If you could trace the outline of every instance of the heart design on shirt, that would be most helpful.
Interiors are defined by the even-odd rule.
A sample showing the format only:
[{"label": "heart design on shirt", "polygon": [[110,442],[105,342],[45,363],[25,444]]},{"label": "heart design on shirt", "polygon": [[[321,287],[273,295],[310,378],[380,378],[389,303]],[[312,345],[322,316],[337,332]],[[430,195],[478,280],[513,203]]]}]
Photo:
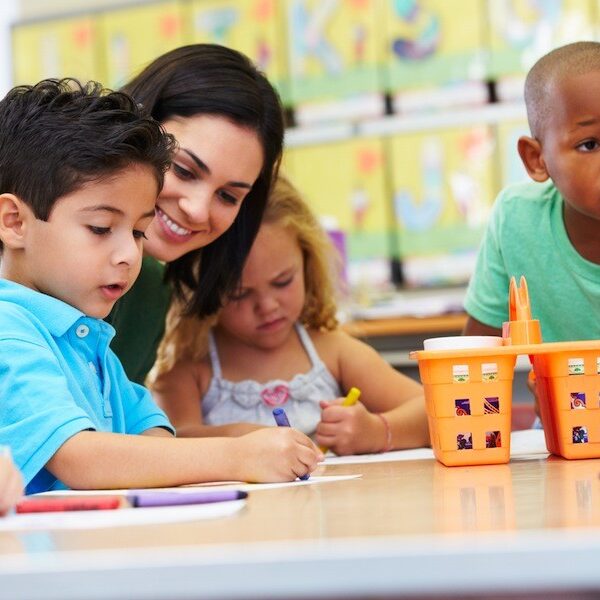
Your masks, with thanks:
[{"label": "heart design on shirt", "polygon": [[288,400],[289,396],[289,390],[287,385],[280,384],[272,388],[266,388],[261,391],[261,396],[264,403],[269,406],[279,406],[283,404]]}]

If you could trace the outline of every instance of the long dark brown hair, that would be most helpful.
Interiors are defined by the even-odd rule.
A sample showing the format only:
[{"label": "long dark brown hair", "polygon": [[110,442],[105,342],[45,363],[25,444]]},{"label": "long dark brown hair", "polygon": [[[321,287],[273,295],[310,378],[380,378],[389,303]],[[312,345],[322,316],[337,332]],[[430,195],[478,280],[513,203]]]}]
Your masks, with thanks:
[{"label": "long dark brown hair", "polygon": [[265,77],[245,55],[226,47],[214,44],[196,44],[178,48],[157,58],[129,83],[123,89],[144,106],[156,120],[162,122],[172,117],[189,117],[201,114],[223,117],[235,124],[255,131],[262,145],[264,160],[262,169],[231,227],[217,239],[205,247],[188,253],[168,264],[166,270],[166,279],[173,284],[176,295],[185,301],[184,310],[186,314],[201,317],[213,314],[220,306],[222,301],[237,285],[246,258],[259,227],[270,188],[278,168],[283,147],[284,125],[282,107],[277,93]]}]

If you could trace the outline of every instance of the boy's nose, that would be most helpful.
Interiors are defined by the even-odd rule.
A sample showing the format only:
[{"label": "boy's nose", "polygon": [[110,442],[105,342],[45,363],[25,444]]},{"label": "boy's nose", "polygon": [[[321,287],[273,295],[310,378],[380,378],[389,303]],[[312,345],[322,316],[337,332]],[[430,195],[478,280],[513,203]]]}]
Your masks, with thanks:
[{"label": "boy's nose", "polygon": [[139,240],[138,240],[132,236],[127,236],[127,239],[121,240],[114,254],[115,262],[117,264],[126,264],[129,266],[136,264],[142,254],[142,245]]}]

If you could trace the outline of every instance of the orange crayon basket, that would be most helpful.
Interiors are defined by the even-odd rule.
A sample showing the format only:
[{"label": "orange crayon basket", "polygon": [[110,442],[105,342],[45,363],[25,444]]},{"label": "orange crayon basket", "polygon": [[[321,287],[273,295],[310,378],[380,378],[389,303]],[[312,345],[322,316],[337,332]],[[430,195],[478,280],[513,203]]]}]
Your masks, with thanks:
[{"label": "orange crayon basket", "polygon": [[510,435],[513,376],[517,355],[529,355],[534,370],[547,448],[550,452],[568,459],[600,457],[600,341],[542,343],[539,321],[531,319],[527,286],[523,277],[518,288],[513,277],[509,292],[509,320],[503,327],[504,346],[448,350],[428,350],[412,352],[410,357],[418,360],[421,379],[424,387],[431,442],[436,459],[448,466],[507,463],[510,458]]},{"label": "orange crayon basket", "polygon": [[510,439],[512,387],[516,355],[507,351],[507,347],[502,347],[444,351],[434,350],[416,352],[421,379],[424,387],[431,442],[436,459],[448,466],[505,463],[510,459]]}]

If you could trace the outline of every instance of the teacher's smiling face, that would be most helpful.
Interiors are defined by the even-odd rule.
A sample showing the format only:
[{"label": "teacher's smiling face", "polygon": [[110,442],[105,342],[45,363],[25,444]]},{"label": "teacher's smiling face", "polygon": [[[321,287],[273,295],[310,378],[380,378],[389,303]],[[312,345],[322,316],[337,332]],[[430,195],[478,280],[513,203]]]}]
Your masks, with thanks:
[{"label": "teacher's smiling face", "polygon": [[193,250],[206,246],[225,232],[233,223],[243,202],[259,175],[263,164],[263,150],[257,133],[251,129],[240,126],[222,117],[203,114],[185,118],[177,117],[163,122],[163,127],[177,139],[179,147],[169,170],[165,176],[164,186],[156,204],[156,216],[146,232],[145,253],[165,262],[170,262]]}]

